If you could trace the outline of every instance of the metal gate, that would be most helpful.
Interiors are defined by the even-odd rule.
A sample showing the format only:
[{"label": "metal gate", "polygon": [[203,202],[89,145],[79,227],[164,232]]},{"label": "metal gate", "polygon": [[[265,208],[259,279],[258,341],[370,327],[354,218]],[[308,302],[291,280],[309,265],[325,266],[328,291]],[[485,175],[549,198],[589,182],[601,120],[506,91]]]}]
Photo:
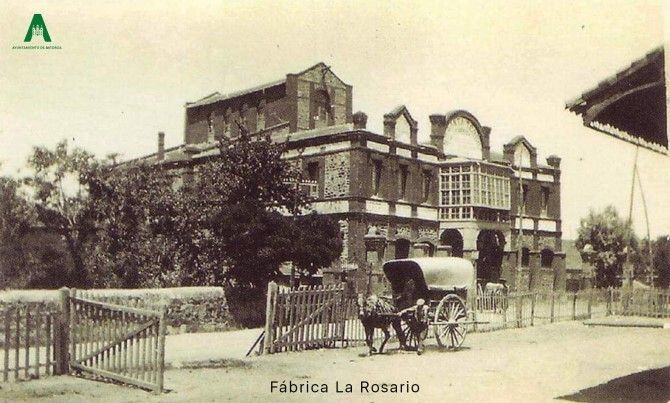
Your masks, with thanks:
[{"label": "metal gate", "polygon": [[114,380],[159,392],[163,391],[163,385],[166,323],[165,318],[165,309],[157,311],[108,303],[78,297],[75,291],[69,299],[70,335],[70,368],[76,371]]}]

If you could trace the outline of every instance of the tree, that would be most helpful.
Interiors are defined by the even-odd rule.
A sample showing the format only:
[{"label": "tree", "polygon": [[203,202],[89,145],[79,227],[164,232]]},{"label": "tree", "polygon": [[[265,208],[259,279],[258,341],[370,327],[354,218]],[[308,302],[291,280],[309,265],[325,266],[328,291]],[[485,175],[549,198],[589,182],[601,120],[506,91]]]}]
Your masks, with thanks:
[{"label": "tree", "polygon": [[115,169],[111,166],[99,165],[89,171],[85,179],[89,192],[86,209],[96,228],[94,237],[86,246],[86,263],[88,271],[95,274],[91,280],[93,286],[131,288],[181,285],[181,272],[178,260],[179,252],[178,242],[183,230],[180,225],[183,208],[178,193],[172,188],[172,179],[161,167],[131,166]]},{"label": "tree", "polygon": [[312,275],[320,268],[326,267],[339,258],[342,252],[343,244],[339,224],[336,220],[328,216],[322,215],[313,212],[299,218],[296,222],[296,231],[298,235],[294,243],[294,247],[292,255],[293,260],[301,274]]},{"label": "tree", "polygon": [[269,138],[252,139],[243,132],[242,136],[232,140],[221,140],[219,148],[220,154],[215,158],[199,166],[190,187],[185,191],[190,197],[191,213],[199,215],[200,225],[205,234],[212,237],[205,245],[211,248],[207,255],[218,277],[238,284],[262,288],[267,281],[278,273],[279,265],[291,257],[295,229],[281,211],[291,213],[298,211],[307,205],[306,195],[296,189],[294,183],[299,179],[299,173],[295,166],[280,157],[285,146],[272,143]]},{"label": "tree", "polygon": [[19,191],[20,184],[12,178],[0,177],[0,288],[13,287],[19,287],[27,282],[24,269],[27,265],[27,257],[23,246],[22,239],[34,223],[34,212],[24,198],[20,196]]},{"label": "tree", "polygon": [[0,177],[0,288],[57,288],[64,285],[67,271],[71,264],[64,249],[59,235],[50,233],[39,224],[34,206],[28,201],[19,181],[6,177]]},{"label": "tree", "polygon": [[60,234],[65,239],[74,267],[72,273],[66,273],[68,285],[82,287],[87,285],[87,273],[83,259],[83,246],[92,229],[84,211],[86,192],[84,185],[84,177],[89,170],[96,162],[92,154],[78,148],[69,149],[67,141],[58,142],[54,150],[43,147],[34,147],[32,155],[28,158],[28,165],[33,171],[33,175],[24,179],[25,184],[30,187],[34,199],[38,221],[48,230]]},{"label": "tree", "polygon": [[600,212],[590,211],[588,216],[581,220],[575,247],[582,251],[587,244],[593,248],[593,254],[590,258],[596,270],[595,283],[597,287],[619,286],[627,254],[637,249],[637,242],[630,224],[621,219],[613,206],[609,206]]},{"label": "tree", "polygon": [[[262,290],[267,282],[276,276],[281,263],[295,258],[306,274],[328,264],[341,253],[341,243],[338,223],[315,214],[295,222],[287,213],[302,210],[307,204],[306,196],[294,187],[299,174],[294,166],[281,158],[283,147],[266,139],[253,140],[243,135],[233,141],[221,141],[219,155],[183,171],[165,169],[162,165],[128,165],[115,168],[100,166],[90,170],[86,180],[89,190],[88,210],[95,223],[97,237],[90,244],[87,262],[98,286],[116,286],[131,287],[181,285],[220,285],[226,282]],[[182,178],[184,186],[174,185]]]},{"label": "tree", "polygon": [[670,236],[660,236],[654,243],[653,265],[655,273],[657,276],[655,285],[659,287],[666,288],[670,287]]}]

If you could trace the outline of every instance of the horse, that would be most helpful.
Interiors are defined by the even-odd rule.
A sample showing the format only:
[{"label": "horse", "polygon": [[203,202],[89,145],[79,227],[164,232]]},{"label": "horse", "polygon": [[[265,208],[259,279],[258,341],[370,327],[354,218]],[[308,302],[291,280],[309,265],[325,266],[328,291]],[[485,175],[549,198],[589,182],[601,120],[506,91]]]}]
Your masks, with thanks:
[{"label": "horse", "polygon": [[384,334],[384,339],[381,344],[379,350],[379,354],[383,353],[384,346],[390,338],[389,325],[393,326],[400,343],[401,348],[405,348],[405,344],[404,335],[401,328],[401,320],[396,308],[391,304],[385,300],[373,294],[364,299],[363,295],[358,295],[359,318],[364,328],[365,332],[366,343],[369,349],[369,356],[378,351],[373,347],[373,341],[374,329],[378,328],[382,330]]}]

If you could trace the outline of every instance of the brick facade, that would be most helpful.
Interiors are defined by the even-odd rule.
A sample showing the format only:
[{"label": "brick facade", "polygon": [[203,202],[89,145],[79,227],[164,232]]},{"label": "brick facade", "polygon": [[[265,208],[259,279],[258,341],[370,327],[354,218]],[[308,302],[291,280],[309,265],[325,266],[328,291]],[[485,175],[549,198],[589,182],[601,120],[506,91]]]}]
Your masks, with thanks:
[{"label": "brick facade", "polygon": [[[362,113],[352,114],[352,87],[341,80],[323,62],[299,73],[286,75],[285,79],[228,96],[216,93],[186,106],[185,146],[172,151],[166,150],[156,161],[175,165],[196,164],[201,155],[210,155],[219,136],[236,137],[242,124],[253,135],[268,135],[275,141],[289,141],[285,158],[301,165],[304,177],[318,182],[318,196],[314,197],[311,208],[325,214],[332,214],[339,221],[344,243],[341,261],[379,268],[382,261],[399,257],[434,255],[439,251],[451,250],[466,257],[477,257],[483,282],[505,280],[514,288],[560,289],[565,285],[565,263],[561,248],[560,158],[551,155],[545,164],[538,162],[537,151],[526,138],[518,137],[507,143],[500,154],[490,150],[491,128],[481,125],[473,115],[465,111],[456,111],[443,115],[431,115],[430,143],[418,143],[418,124],[405,106],[399,106],[383,116],[384,133],[374,133],[366,130],[367,116]],[[518,276],[518,237],[520,225],[523,232],[523,247],[528,249],[529,259]],[[524,202],[519,220],[522,189]]]}]

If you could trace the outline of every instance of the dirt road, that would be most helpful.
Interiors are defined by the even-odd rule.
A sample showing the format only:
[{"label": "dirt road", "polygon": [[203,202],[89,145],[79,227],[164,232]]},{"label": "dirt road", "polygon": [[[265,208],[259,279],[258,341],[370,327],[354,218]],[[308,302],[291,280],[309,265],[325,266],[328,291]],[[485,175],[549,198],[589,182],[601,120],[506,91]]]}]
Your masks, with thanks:
[{"label": "dirt road", "polygon": [[[670,329],[587,327],[576,321],[529,328],[468,335],[463,350],[455,352],[439,351],[429,339],[427,352],[423,356],[395,350],[394,342],[388,354],[365,357],[359,355],[366,350],[362,347],[338,350],[321,350],[298,353],[287,353],[228,362],[226,368],[196,369],[174,369],[166,372],[166,385],[172,392],[157,396],[139,390],[69,377],[61,377],[2,386],[0,398],[7,400],[28,399],[47,401],[281,401],[388,401],[401,399],[411,401],[549,401],[629,374],[670,365]],[[399,393],[374,393],[375,386],[383,383],[410,390]],[[280,393],[282,381],[286,388],[292,383],[318,392]],[[367,393],[361,391],[362,382],[368,383]],[[352,385],[352,393],[345,393],[347,383]]]}]

